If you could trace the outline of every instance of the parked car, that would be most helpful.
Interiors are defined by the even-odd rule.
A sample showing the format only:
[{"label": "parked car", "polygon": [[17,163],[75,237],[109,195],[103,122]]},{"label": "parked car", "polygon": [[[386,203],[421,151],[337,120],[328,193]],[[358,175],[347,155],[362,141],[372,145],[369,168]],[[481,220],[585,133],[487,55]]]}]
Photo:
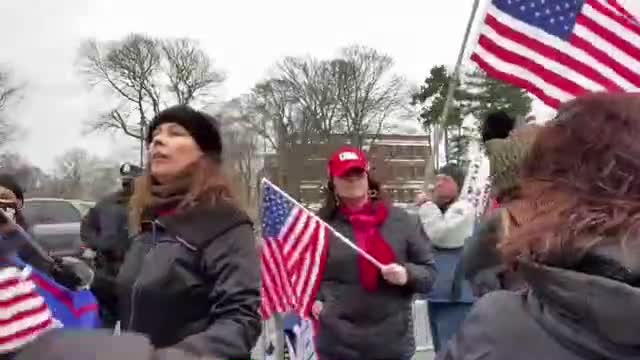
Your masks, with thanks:
[{"label": "parked car", "polygon": [[36,240],[53,256],[75,256],[82,255],[85,250],[80,235],[80,228],[82,219],[86,214],[94,205],[92,202],[77,200],[50,198],[32,198],[25,200],[23,212],[26,221],[31,227]]}]

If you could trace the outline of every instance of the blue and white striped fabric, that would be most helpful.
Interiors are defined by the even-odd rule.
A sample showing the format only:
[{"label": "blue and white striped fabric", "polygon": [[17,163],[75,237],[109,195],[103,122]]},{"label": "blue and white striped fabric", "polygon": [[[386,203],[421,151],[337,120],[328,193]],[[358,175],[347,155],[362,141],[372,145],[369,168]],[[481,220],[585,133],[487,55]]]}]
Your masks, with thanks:
[{"label": "blue and white striped fabric", "polygon": [[313,325],[310,320],[303,320],[300,325],[300,331],[298,335],[298,349],[297,356],[298,360],[318,360],[315,351],[314,340]]},{"label": "blue and white striped fabric", "polygon": [[[297,318],[296,324],[289,330],[285,329],[287,346],[292,359],[299,360],[318,360],[315,351],[314,342],[313,323],[309,320],[302,320]],[[292,318],[287,319],[290,321],[295,320]]]}]

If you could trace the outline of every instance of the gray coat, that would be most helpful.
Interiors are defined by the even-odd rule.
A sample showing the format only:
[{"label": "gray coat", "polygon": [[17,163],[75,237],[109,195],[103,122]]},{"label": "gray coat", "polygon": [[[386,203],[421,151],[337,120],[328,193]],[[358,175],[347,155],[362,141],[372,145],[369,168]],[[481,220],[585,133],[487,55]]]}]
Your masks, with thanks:
[{"label": "gray coat", "polygon": [[[340,240],[334,237],[330,239],[329,252],[323,279],[318,297],[324,304],[319,320],[319,329],[316,341],[317,349],[321,358],[346,360],[366,359],[371,360],[408,358],[415,352],[412,321],[412,296],[418,292],[428,292],[435,281],[435,270],[430,242],[424,231],[418,217],[410,215],[400,208],[390,207],[388,218],[381,228],[381,234],[394,251],[397,261],[408,269],[409,283],[402,287],[389,284],[381,278],[376,292],[368,292],[360,285],[357,261],[357,254]],[[329,223],[339,232],[348,238],[353,239],[353,232],[348,220],[338,213]]]},{"label": "gray coat", "polygon": [[640,359],[640,289],[609,278],[575,271],[532,264],[522,264],[520,269],[530,289],[518,292],[500,291],[489,293],[477,302],[459,332],[437,359],[442,360],[589,360],[615,359],[620,360]]}]

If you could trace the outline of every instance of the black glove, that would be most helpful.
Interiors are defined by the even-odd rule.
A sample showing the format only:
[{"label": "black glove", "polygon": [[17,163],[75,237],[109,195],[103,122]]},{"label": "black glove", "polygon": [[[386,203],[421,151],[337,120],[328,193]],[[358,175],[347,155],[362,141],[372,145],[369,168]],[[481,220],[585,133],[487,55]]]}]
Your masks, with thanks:
[{"label": "black glove", "polygon": [[52,267],[51,271],[51,275],[56,282],[61,285],[71,290],[75,290],[84,285],[84,279],[77,273],[76,269],[72,264],[66,263],[61,259],[58,258],[54,259],[55,263]]}]

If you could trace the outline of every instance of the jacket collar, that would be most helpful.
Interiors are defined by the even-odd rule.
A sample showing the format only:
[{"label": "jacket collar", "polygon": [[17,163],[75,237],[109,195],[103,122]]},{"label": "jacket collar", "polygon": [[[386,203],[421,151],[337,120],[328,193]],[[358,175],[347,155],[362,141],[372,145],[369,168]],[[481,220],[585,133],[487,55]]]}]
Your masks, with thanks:
[{"label": "jacket collar", "polygon": [[545,329],[557,338],[575,348],[581,349],[591,354],[596,353],[606,358],[627,358],[628,354],[637,354],[640,344],[640,289],[605,277],[531,263],[521,263],[519,268],[530,287],[530,309],[534,316]]},{"label": "jacket collar", "polygon": [[239,209],[235,206],[227,202],[220,201],[214,205],[208,204],[201,204],[183,211],[169,215],[157,217],[156,222],[172,235],[177,237],[196,248],[202,248],[210,241],[222,235],[228,231],[243,224],[254,225],[246,213]]}]

